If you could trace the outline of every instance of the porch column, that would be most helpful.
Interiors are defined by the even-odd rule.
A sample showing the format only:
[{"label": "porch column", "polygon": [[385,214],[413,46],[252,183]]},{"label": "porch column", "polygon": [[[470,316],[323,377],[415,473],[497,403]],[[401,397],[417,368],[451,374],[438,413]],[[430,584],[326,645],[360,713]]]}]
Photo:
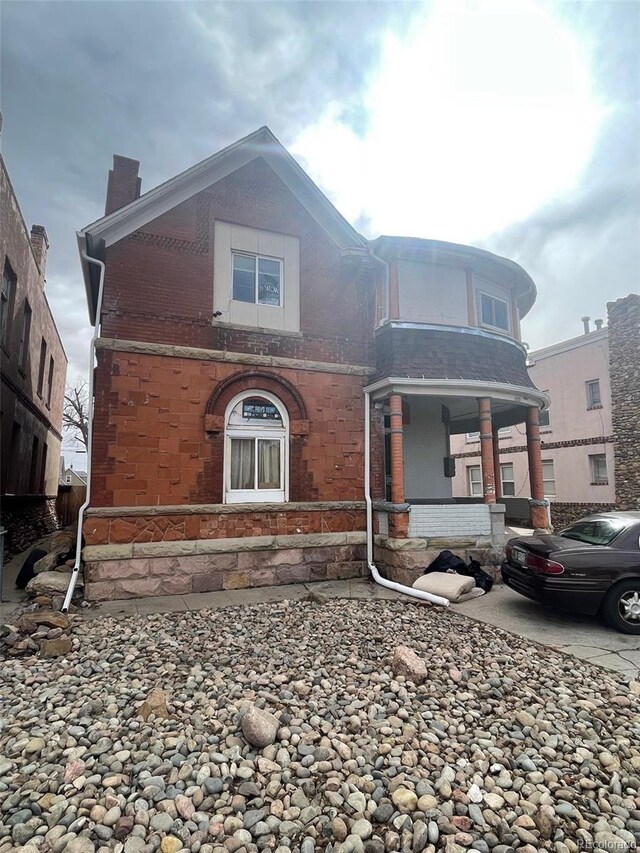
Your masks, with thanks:
[{"label": "porch column", "polygon": [[496,494],[493,443],[491,408],[490,398],[478,398],[480,430],[480,441],[483,495],[484,503],[491,504],[496,503]]},{"label": "porch column", "polygon": [[402,408],[402,397],[398,394],[393,394],[389,396],[390,416],[390,436],[391,500],[394,504],[405,504],[404,487],[403,429]]},{"label": "porch column", "polygon": [[530,511],[530,522],[533,528],[548,528],[550,524],[548,508],[548,503],[544,497],[544,492],[541,453],[541,445],[539,425],[539,408],[531,406],[527,409],[526,430],[530,488],[531,492]]},{"label": "porch column", "polygon": [[496,502],[500,501],[502,497],[502,489],[501,476],[500,461],[499,440],[498,429],[494,427],[492,435],[492,444],[493,460],[495,480],[495,494]]}]

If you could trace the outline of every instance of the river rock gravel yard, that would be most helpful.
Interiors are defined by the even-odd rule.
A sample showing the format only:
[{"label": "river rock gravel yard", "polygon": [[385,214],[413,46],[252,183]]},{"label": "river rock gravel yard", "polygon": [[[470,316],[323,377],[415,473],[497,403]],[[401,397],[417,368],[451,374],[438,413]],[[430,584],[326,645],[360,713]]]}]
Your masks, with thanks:
[{"label": "river rock gravel yard", "polygon": [[[635,850],[640,840],[640,747],[639,686],[591,665],[449,612],[407,601],[304,601],[172,614],[73,621],[71,653],[54,660],[31,656],[2,661],[0,744],[0,851],[89,853],[94,851],[236,853],[264,850],[341,853],[511,851]],[[427,679],[420,686],[392,672],[393,652],[400,643],[412,649],[426,664]]]}]

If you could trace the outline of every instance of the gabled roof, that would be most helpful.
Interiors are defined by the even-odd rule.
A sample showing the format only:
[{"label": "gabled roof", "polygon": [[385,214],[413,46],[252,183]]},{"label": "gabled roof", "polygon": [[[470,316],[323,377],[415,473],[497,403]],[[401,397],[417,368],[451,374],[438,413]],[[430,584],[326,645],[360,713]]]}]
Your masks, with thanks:
[{"label": "gabled roof", "polygon": [[85,227],[77,234],[89,306],[91,321],[95,322],[95,306],[97,295],[97,279],[94,265],[88,265],[81,252],[100,259],[104,249],[124,238],[203,190],[221,180],[259,157],[263,158],[340,249],[360,247],[366,250],[367,242],[337,210],[275,136],[268,127],[264,126],[120,208]]}]

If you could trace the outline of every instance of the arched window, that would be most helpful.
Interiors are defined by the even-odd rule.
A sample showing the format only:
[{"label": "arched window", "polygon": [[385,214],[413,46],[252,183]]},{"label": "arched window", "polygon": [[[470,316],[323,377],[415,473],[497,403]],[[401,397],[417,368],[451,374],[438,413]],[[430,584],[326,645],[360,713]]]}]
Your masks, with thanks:
[{"label": "arched window", "polygon": [[285,502],[288,498],[288,439],[289,423],[287,411],[279,399],[268,392],[257,390],[244,392],[234,397],[227,406],[225,414],[224,497],[224,503],[272,502]]}]

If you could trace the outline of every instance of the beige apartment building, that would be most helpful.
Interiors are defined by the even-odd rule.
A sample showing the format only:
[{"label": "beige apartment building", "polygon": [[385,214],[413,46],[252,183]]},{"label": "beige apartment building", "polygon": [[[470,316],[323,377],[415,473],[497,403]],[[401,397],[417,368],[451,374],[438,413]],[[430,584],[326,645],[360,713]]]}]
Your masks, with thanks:
[{"label": "beige apartment building", "polygon": [[[616,499],[611,387],[609,376],[609,330],[600,319],[595,321],[595,328],[590,328],[590,318],[583,318],[584,334],[529,353],[529,372],[535,386],[550,395],[550,407],[540,415],[540,424],[544,493],[551,506],[552,523],[558,527],[594,508],[614,508]],[[515,522],[527,520],[530,489],[525,424],[520,424],[499,430],[499,478],[496,471],[497,498],[507,506],[507,518]],[[456,471],[453,483],[453,496],[460,498],[482,498],[482,484],[479,432],[469,432],[464,435],[452,436],[452,452],[456,459]]]}]

